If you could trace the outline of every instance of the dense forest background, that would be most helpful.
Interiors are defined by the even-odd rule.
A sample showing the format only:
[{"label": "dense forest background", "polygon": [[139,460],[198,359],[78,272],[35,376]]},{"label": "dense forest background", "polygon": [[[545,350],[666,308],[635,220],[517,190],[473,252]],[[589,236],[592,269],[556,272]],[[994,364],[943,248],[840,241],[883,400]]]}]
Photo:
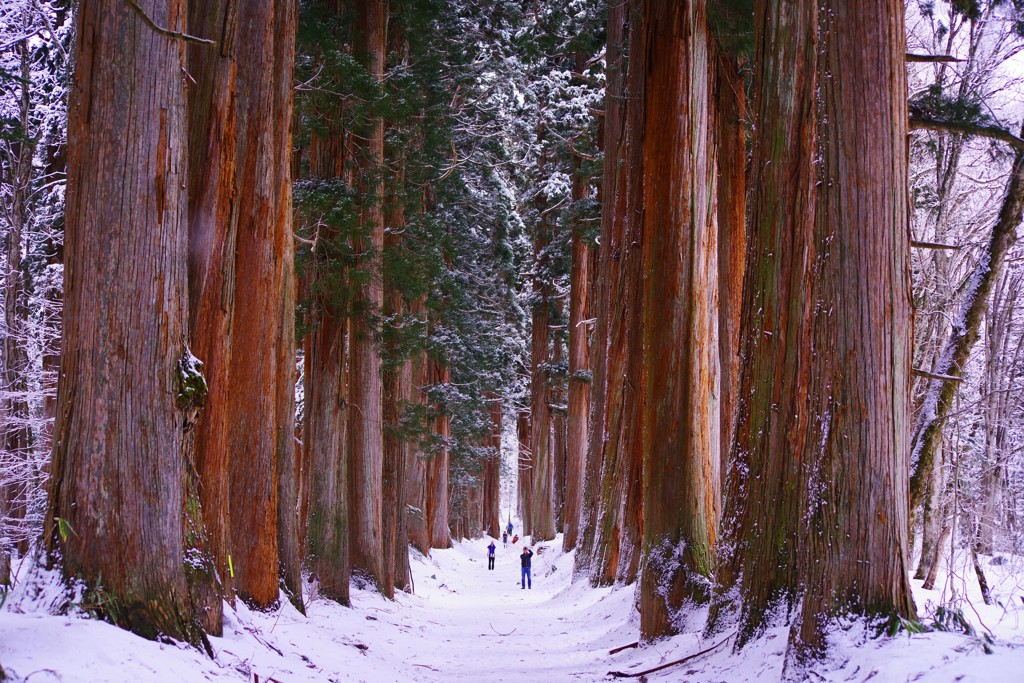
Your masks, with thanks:
[{"label": "dense forest background", "polygon": [[[792,624],[793,668],[824,653],[830,623],[852,613],[890,631],[962,624],[962,595],[928,615],[912,603],[910,575],[933,583],[944,556],[969,554],[987,601],[981,556],[1024,557],[1024,257],[1018,240],[1024,203],[1024,7],[1019,0],[760,2],[545,0],[5,0],[0,11],[0,284],[3,306],[0,391],[0,586],[12,583],[11,563],[29,555],[83,586],[78,607],[150,638],[162,633],[200,645],[221,630],[224,599],[266,609],[285,598],[302,610],[304,584],[345,605],[353,582],[389,596],[412,589],[408,555],[502,530],[499,485],[512,478],[525,536],[575,549],[575,576],[596,585],[636,583],[644,639],[676,633],[695,605],[710,605],[709,634],[737,626],[739,648],[780,618]],[[516,471],[500,466],[503,433],[517,440]]]}]

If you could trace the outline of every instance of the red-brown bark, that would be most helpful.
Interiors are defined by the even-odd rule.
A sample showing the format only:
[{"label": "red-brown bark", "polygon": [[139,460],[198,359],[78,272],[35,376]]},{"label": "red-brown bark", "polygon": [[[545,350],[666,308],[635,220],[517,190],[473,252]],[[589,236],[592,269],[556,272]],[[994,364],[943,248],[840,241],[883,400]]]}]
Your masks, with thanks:
[{"label": "red-brown bark", "polygon": [[[189,319],[189,342],[193,353],[204,363],[203,371],[209,390],[206,405],[196,424],[193,446],[198,495],[212,559],[225,597],[233,599],[231,588],[233,581],[228,563],[230,531],[228,509],[228,412],[230,337],[234,300],[234,258],[236,238],[235,203],[235,70],[237,23],[237,2],[226,0],[206,3],[190,0],[188,7],[188,29],[198,36],[217,36],[218,46],[192,44],[187,49],[188,69],[192,79],[186,81],[188,113]],[[204,617],[204,628],[213,635],[220,635],[221,602],[218,596]]]},{"label": "red-brown bark", "polygon": [[280,36],[275,22],[291,16],[270,0],[239,4],[239,44],[247,46],[246,54],[237,61],[236,193],[238,222],[235,261],[235,301],[229,369],[229,508],[232,543],[232,556],[237,594],[253,606],[267,608],[277,604],[279,568],[278,525],[278,468],[279,424],[292,418],[281,415],[278,382],[292,383],[292,372],[281,378],[282,328],[285,257],[290,252],[291,226],[287,176],[290,153],[283,150],[283,140],[289,136],[291,117],[282,114],[290,108],[290,72],[278,73],[290,60],[293,39],[287,30]]},{"label": "red-brown bark", "polygon": [[642,89],[636,95],[643,100],[642,162],[643,166],[643,309],[642,326],[643,540],[644,568],[640,586],[641,635],[647,639],[675,633],[680,611],[686,603],[704,602],[709,598],[720,497],[720,446],[717,237],[715,120],[712,95],[716,68],[702,0],[681,4],[669,0],[648,0],[642,9],[642,41],[630,57],[647,61],[629,66],[646,74]]},{"label": "red-brown bark", "polygon": [[[186,123],[183,84],[184,52],[179,42],[151,30],[128,4],[84,1],[79,6],[68,128],[65,300],[61,371],[46,540],[51,559],[59,557],[67,580],[82,579],[89,588],[83,599],[114,622],[152,639],[161,633],[197,642],[201,636],[187,600],[182,556],[184,487],[183,424],[186,411],[198,407],[182,398],[179,364],[186,352],[187,271]],[[144,0],[139,6],[177,31],[185,27],[185,5],[181,0]]]},{"label": "red-brown bark", "polygon": [[[356,290],[351,321],[349,397],[349,427],[350,551],[353,571],[360,571],[387,597],[393,597],[394,588],[384,570],[384,551],[382,533],[382,474],[383,434],[381,361],[372,318],[380,314],[383,303],[383,285],[379,265],[384,236],[382,171],[384,167],[384,123],[381,117],[373,116],[360,137],[362,147],[356,155],[356,180],[359,191],[361,237],[352,241],[357,258],[356,268],[365,271]],[[387,0],[362,0],[357,7],[356,38],[356,56],[364,65],[372,78],[379,82],[383,80],[387,26]]]},{"label": "red-brown bark", "polygon": [[[427,461],[426,493],[427,503],[427,521],[430,547],[442,549],[451,547],[451,540],[448,517],[449,513],[449,459],[450,419],[441,406],[435,406],[436,414],[432,421],[432,429],[438,445]],[[450,380],[450,370],[444,362],[431,361],[430,376],[432,385],[447,384]]]},{"label": "red-brown bark", "polygon": [[[589,352],[588,338],[590,330],[585,322],[588,318],[591,294],[590,285],[591,247],[580,234],[582,226],[576,225],[571,239],[572,263],[570,278],[570,304],[568,338],[569,353],[568,362],[568,399],[567,403],[563,550],[568,551],[574,549],[579,539],[587,455],[587,437],[590,411]],[[590,197],[589,181],[579,172],[577,160],[577,172],[573,175],[572,201],[580,201]]]}]

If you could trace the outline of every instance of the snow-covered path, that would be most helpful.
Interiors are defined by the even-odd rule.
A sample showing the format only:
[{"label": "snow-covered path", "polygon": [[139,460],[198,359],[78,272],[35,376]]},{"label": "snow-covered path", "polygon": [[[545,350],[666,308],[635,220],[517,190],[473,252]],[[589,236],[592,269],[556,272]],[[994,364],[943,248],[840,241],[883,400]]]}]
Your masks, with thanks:
[{"label": "snow-covered path", "polygon": [[[388,601],[370,591],[355,589],[350,609],[319,598],[310,586],[308,614],[303,616],[287,604],[272,614],[226,608],[224,637],[210,639],[217,656],[212,661],[189,647],[146,641],[110,625],[80,617],[47,615],[48,597],[58,594],[45,575],[34,582],[25,581],[0,614],[0,663],[14,682],[145,682],[242,681],[266,683],[430,682],[467,681],[546,683],[607,680],[608,670],[641,671],[696,653],[715,643],[700,638],[701,614],[694,619],[695,631],[644,647],[609,654],[610,649],[636,641],[638,626],[633,587],[591,588],[586,581],[571,582],[573,556],[560,553],[561,538],[535,549],[533,590],[519,588],[519,548],[498,546],[495,571],[487,570],[486,540],[469,541],[425,557],[414,555],[412,564],[416,593]],[[854,629],[836,634],[833,659],[813,675],[813,680],[844,681],[1018,682],[1024,669],[1024,610],[1013,607],[1022,589],[1019,580],[1004,589],[1007,608],[981,608],[983,617],[999,636],[992,655],[983,654],[982,640],[951,633],[932,633],[878,641]],[[708,655],[649,676],[650,681],[706,683],[767,682],[780,680],[787,633],[781,626],[735,655],[727,644]],[[938,595],[917,590],[919,609]]]}]

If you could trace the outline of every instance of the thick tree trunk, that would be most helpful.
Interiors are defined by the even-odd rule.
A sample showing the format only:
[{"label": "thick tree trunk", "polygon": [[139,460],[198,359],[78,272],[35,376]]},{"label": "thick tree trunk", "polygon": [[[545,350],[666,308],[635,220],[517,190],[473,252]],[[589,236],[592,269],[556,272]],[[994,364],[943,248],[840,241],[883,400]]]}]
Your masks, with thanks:
[{"label": "thick tree trunk", "polygon": [[[554,457],[552,446],[550,399],[550,374],[546,367],[550,361],[550,339],[549,324],[552,304],[550,286],[536,276],[533,289],[535,299],[532,312],[530,392],[530,441],[532,449],[532,496],[530,532],[533,543],[553,539],[555,534],[554,513]],[[541,218],[534,244],[534,259],[539,264],[548,245],[548,226]]]},{"label": "thick tree trunk", "polygon": [[[358,268],[366,272],[356,291],[353,308],[350,356],[350,496],[350,548],[352,567],[372,581],[383,595],[392,599],[394,588],[384,570],[384,548],[382,534],[382,462],[383,452],[382,385],[380,355],[371,318],[379,314],[383,305],[383,285],[379,266],[384,236],[382,171],[384,167],[384,121],[378,116],[371,118],[364,133],[363,148],[357,156],[357,181],[360,197],[360,224],[363,235],[353,242]],[[356,54],[374,80],[383,80],[387,27],[387,0],[363,0],[358,6],[356,32]]]},{"label": "thick tree trunk", "polygon": [[[337,292],[329,291],[330,275],[323,281],[313,279],[310,284],[312,301],[305,353],[304,459],[309,468],[309,506],[306,524],[306,564],[312,577],[318,581],[320,594],[343,604],[349,604],[349,508],[347,454],[348,411],[346,396],[348,331],[344,311]],[[314,136],[311,144],[310,175],[316,178],[333,178],[344,169],[344,144],[336,134],[324,139]],[[315,262],[326,268],[337,256],[338,231],[324,225],[313,248]]]},{"label": "thick tree trunk", "polygon": [[816,435],[807,445],[819,451],[807,476],[807,540],[801,569],[805,590],[800,623],[792,631],[797,660],[823,652],[826,628],[844,613],[910,619],[916,616],[908,579],[908,439],[912,328],[907,208],[905,27],[901,0],[860,0],[848,3],[829,0],[818,15],[822,47],[818,63],[821,171],[816,217],[817,283],[822,289],[814,324],[813,348],[833,350],[814,359],[821,386],[812,406]]},{"label": "thick tree trunk", "polygon": [[[235,199],[235,133],[236,117],[235,68],[237,24],[237,1],[223,0],[208,3],[192,0],[188,4],[188,29],[196,35],[216,37],[219,46],[191,44],[187,49],[188,67],[192,80],[186,79],[188,114],[189,336],[191,351],[204,363],[203,371],[209,390],[206,405],[196,425],[193,445],[198,495],[210,551],[224,597],[233,600],[233,580],[229,566],[230,543],[228,480],[228,412],[230,339],[234,299],[234,260],[236,240]],[[221,599],[216,595],[203,617],[205,630],[213,635],[221,635]]]},{"label": "thick tree trunk", "polygon": [[502,409],[502,400],[495,396],[490,396],[491,431],[488,436],[486,445],[493,449],[494,456],[484,461],[483,482],[482,521],[482,527],[487,535],[496,538],[500,536],[501,530],[500,507],[500,473],[501,451]]},{"label": "thick tree trunk", "polygon": [[[563,550],[567,552],[575,548],[579,540],[584,490],[584,479],[587,463],[587,441],[590,405],[589,351],[588,338],[590,329],[587,323],[591,299],[590,278],[591,247],[581,236],[582,225],[574,225],[571,239],[572,259],[570,278],[570,305],[568,339],[569,350],[568,365],[568,399],[567,404]],[[572,200],[577,202],[590,198],[589,179],[582,175],[576,159],[576,172],[573,177]]]},{"label": "thick tree trunk", "polygon": [[517,416],[518,456],[518,492],[519,512],[523,527],[522,536],[530,535],[533,504],[533,469],[530,433],[530,414],[525,411],[520,411]]},{"label": "thick tree trunk", "polygon": [[[423,554],[429,556],[431,547],[427,488],[428,480],[429,459],[419,442],[412,444],[408,457],[406,489],[406,501],[408,509],[408,532],[410,544]],[[429,372],[429,363],[424,352],[418,352],[411,361],[411,403],[426,406],[425,390],[430,381]],[[415,315],[423,315],[422,302],[414,302],[411,309]]]},{"label": "thick tree trunk", "polygon": [[235,302],[229,370],[229,423],[230,523],[232,540],[232,560],[237,594],[253,607],[268,608],[276,605],[279,596],[278,457],[280,427],[293,416],[279,414],[281,404],[280,380],[292,386],[293,372],[281,377],[282,358],[288,354],[289,331],[285,340],[282,317],[290,304],[281,300],[284,292],[294,293],[291,283],[285,284],[285,260],[291,249],[290,195],[288,182],[290,151],[283,150],[290,132],[290,69],[293,40],[279,22],[294,26],[294,16],[271,0],[240,3],[238,44],[248,48],[237,61],[236,193],[238,222],[235,261]]},{"label": "thick tree trunk", "polygon": [[[201,387],[179,364],[186,355],[187,272],[186,124],[182,73],[185,58],[181,43],[151,30],[128,4],[84,1],[79,5],[74,76],[69,112],[65,300],[59,404],[46,535],[50,558],[60,557],[67,580],[83,579],[88,588],[84,598],[112,621],[151,639],[160,633],[197,642],[202,636],[187,601],[183,560],[183,523],[184,485],[183,428],[186,413],[198,409]],[[143,0],[139,6],[174,30],[184,29],[185,5],[179,0]]]},{"label": "thick tree trunk", "polygon": [[643,536],[644,568],[640,588],[641,635],[648,639],[675,633],[683,603],[705,602],[709,598],[720,501],[720,446],[717,237],[716,194],[713,100],[714,58],[710,50],[704,3],[699,0],[681,5],[672,0],[647,0],[644,5],[642,42],[631,56],[645,55],[649,63],[629,65],[647,75],[638,97],[643,99],[643,240],[642,413],[643,435]]},{"label": "thick tree trunk", "polygon": [[[604,318],[604,337],[597,337],[595,343],[604,346],[604,390],[591,418],[602,422],[603,429],[597,442],[592,430],[591,446],[601,454],[599,490],[597,494],[596,525],[590,568],[591,583],[603,585],[619,580],[629,583],[635,577],[640,555],[640,538],[642,471],[639,394],[642,354],[640,338],[642,217],[642,100],[637,97],[628,97],[620,116],[624,118],[617,131],[610,119],[606,152],[612,160],[610,191],[605,201],[602,230],[608,232],[608,259],[602,254],[602,273],[606,289],[596,315],[599,321]],[[640,45],[639,0],[633,0],[610,14],[609,24],[622,21],[619,31],[628,28],[630,46]],[[620,59],[620,66],[629,85],[623,89],[635,94],[642,91],[643,70],[634,68],[636,62]],[[603,416],[596,414],[599,405]]]},{"label": "thick tree trunk", "polygon": [[279,257],[278,317],[277,380],[275,399],[278,496],[278,544],[281,582],[292,603],[300,612],[304,612],[302,592],[302,557],[301,528],[306,520],[300,516],[301,467],[295,436],[296,341],[295,336],[295,312],[297,292],[294,249],[292,190],[292,162],[293,81],[297,4],[292,0],[276,0],[274,15],[274,68],[273,117],[275,126],[272,151],[275,168],[275,196],[277,201],[275,254]]},{"label": "thick tree trunk", "polygon": [[813,304],[810,291],[814,253],[813,235],[816,134],[815,110],[817,13],[814,4],[793,4],[770,0],[757,5],[756,137],[753,150],[752,215],[741,336],[742,359],[738,399],[739,409],[729,468],[722,546],[731,551],[720,559],[717,570],[722,600],[712,611],[710,626],[718,628],[731,619],[729,600],[741,595],[739,646],[759,632],[774,608],[792,609],[798,587],[796,557],[801,519],[801,480],[807,434],[805,399],[810,388],[811,358],[808,336]]},{"label": "thick tree trunk", "polygon": [[585,466],[580,521],[581,532],[574,568],[574,574],[591,574],[601,518],[599,511],[602,499],[604,462],[604,440],[607,433],[606,416],[607,395],[610,375],[608,363],[608,332],[612,302],[611,296],[613,281],[617,274],[617,263],[621,256],[621,216],[618,203],[624,190],[618,185],[623,172],[620,145],[624,135],[625,113],[625,72],[624,43],[629,3],[612,3],[608,9],[606,59],[606,91],[602,146],[605,151],[602,182],[602,210],[601,233],[592,280],[594,284],[594,299],[591,305],[591,314],[595,322],[590,360],[592,372]]},{"label": "thick tree trunk", "polygon": [[[548,402],[551,420],[551,442],[553,466],[553,507],[554,525],[556,533],[564,532],[565,483],[566,475],[566,392],[565,383],[559,379],[549,384],[548,393]],[[552,364],[559,365],[564,358],[562,332],[557,330],[552,339]],[[557,302],[557,317],[561,320],[562,314],[560,302]]]},{"label": "thick tree trunk", "polygon": [[717,61],[716,109],[718,145],[718,209],[719,339],[721,374],[720,404],[721,472],[725,474],[736,421],[739,372],[740,329],[746,245],[746,193],[747,189],[746,106],[744,82],[735,58],[720,51]]},{"label": "thick tree trunk", "polygon": [[[433,432],[438,442],[438,448],[427,461],[427,519],[430,547],[441,549],[452,547],[449,526],[449,463],[450,417],[443,412],[443,407],[437,406],[437,414],[433,421]],[[431,361],[431,385],[447,384],[450,380],[450,371],[446,364]]]}]

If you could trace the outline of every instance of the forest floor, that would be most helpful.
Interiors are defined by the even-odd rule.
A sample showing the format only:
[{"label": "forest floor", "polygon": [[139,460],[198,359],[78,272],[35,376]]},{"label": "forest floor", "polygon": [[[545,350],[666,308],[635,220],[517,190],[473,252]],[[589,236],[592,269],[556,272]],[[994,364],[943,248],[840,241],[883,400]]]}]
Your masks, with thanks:
[{"label": "forest floor", "polygon": [[[190,648],[147,641],[107,624],[75,616],[53,616],[48,613],[58,593],[55,578],[41,573],[22,581],[0,613],[0,664],[12,680],[36,683],[126,681],[134,683],[218,681],[342,683],[352,681],[524,681],[532,683],[609,680],[608,671],[640,672],[719,645],[710,653],[648,676],[646,680],[701,683],[780,680],[788,631],[778,627],[736,655],[724,635],[706,640],[699,634],[704,615],[694,615],[693,628],[671,639],[609,655],[611,649],[637,641],[638,623],[633,587],[591,588],[586,581],[571,582],[573,555],[562,554],[560,538],[535,548],[533,589],[520,589],[519,553],[521,545],[497,548],[496,570],[487,570],[486,539],[464,542],[426,558],[414,553],[412,564],[416,593],[390,602],[369,591],[354,589],[351,609],[317,597],[310,585],[306,617],[288,605],[268,614],[226,607],[224,638],[210,638],[217,657],[212,660]],[[943,597],[949,603],[954,587],[976,600],[961,605],[965,617],[981,632],[991,629],[992,645],[980,637],[942,631],[877,640],[858,626],[835,634],[831,658],[809,676],[812,681],[1023,681],[1024,672],[1024,573],[1006,563],[988,568],[1000,606],[986,607],[972,591],[968,574],[957,573],[937,591],[914,590],[920,612],[926,615]]]}]

